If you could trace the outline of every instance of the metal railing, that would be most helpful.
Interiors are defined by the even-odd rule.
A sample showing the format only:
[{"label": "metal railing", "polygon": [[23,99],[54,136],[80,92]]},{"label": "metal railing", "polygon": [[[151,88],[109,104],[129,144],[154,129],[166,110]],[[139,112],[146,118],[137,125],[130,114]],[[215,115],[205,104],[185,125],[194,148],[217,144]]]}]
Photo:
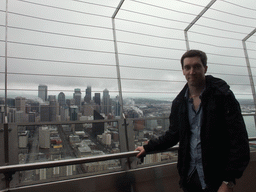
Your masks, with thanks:
[{"label": "metal railing", "polygon": [[54,167],[71,165],[87,163],[102,161],[110,160],[114,159],[127,158],[136,156],[138,153],[138,151],[132,151],[130,152],[125,152],[112,154],[102,155],[91,157],[79,158],[75,159],[61,160],[45,162],[36,163],[20,164],[16,165],[0,166],[0,173],[6,173],[10,172],[23,171],[35,169],[48,168]]},{"label": "metal railing", "polygon": [[[88,157],[75,159],[61,160],[45,162],[36,163],[20,164],[16,165],[0,166],[0,173],[4,173],[29,170],[35,169],[48,168],[61,166],[72,165],[78,164],[95,162],[102,161],[110,160],[114,159],[127,158],[136,156],[139,152],[137,151],[129,151],[131,152],[127,152],[117,153],[113,154],[101,155],[94,157]],[[159,151],[156,152],[163,152],[173,151],[178,149],[178,146],[175,146],[167,150]],[[256,141],[256,137],[251,137],[250,136],[249,141]],[[148,154],[152,154],[155,153],[155,152],[151,152]]]},{"label": "metal railing", "polygon": [[[168,119],[167,117],[149,117],[147,118],[138,118],[128,119],[124,118],[123,120],[118,119],[104,120],[91,120],[81,121],[51,122],[31,123],[15,123],[3,124],[8,128],[2,129],[2,131],[6,130],[11,131],[10,127],[15,126],[24,126],[59,125],[83,124],[98,123],[118,122],[121,127],[125,127],[124,131],[125,137],[125,142],[122,143],[124,148],[126,148],[127,152],[116,153],[114,154],[101,155],[92,157],[78,158],[74,159],[62,160],[35,163],[19,164],[14,165],[0,166],[0,173],[4,173],[7,188],[8,188],[12,179],[12,175],[19,171],[24,171],[36,169],[49,168],[61,166],[75,165],[78,164],[89,163],[109,160],[118,159],[123,159],[123,158],[127,159],[125,168],[131,169],[131,165],[132,163],[129,158],[134,157],[138,154],[138,151],[129,151],[129,145],[132,140],[128,140],[129,133],[127,132],[128,128],[128,124],[127,121],[132,122],[132,121],[145,120]],[[9,160],[9,144],[8,137],[4,137],[5,144],[4,149],[5,147],[5,155]],[[161,151],[157,151],[158,153],[174,151],[178,149],[178,145],[169,149]],[[256,137],[250,137],[248,141],[256,141]],[[255,115],[249,114],[243,114],[243,116],[253,116]],[[154,154],[155,152],[151,152],[148,154]],[[124,123],[119,122],[121,121]]]}]

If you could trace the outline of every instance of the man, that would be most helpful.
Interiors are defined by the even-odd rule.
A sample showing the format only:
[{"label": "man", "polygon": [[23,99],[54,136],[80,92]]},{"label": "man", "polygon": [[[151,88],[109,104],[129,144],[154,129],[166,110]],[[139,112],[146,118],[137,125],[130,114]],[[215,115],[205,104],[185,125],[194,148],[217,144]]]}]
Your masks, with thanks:
[{"label": "man", "polygon": [[141,146],[134,150],[140,151],[137,156],[138,158],[145,156],[147,152],[166,149],[175,145],[179,142],[178,158],[178,162],[177,166],[180,177],[180,185],[185,192],[198,192],[202,191],[213,192],[229,192],[233,191],[235,180],[241,177],[250,159],[250,153],[247,133],[241,112],[240,106],[234,95],[225,81],[211,76],[205,76],[207,69],[207,57],[204,52],[197,50],[190,50],[185,53],[181,59],[182,70],[187,82],[185,86],[174,100],[172,104],[171,114],[169,118],[170,122],[169,130],[162,136],[157,139],[149,141],[147,145]]}]

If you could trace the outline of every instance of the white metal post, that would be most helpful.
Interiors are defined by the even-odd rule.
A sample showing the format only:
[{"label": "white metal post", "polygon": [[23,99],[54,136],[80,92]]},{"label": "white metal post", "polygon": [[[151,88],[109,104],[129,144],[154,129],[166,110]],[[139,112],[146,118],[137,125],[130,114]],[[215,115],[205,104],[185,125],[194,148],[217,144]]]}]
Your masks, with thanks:
[{"label": "white metal post", "polygon": [[113,37],[114,41],[115,57],[116,62],[117,78],[118,82],[119,98],[119,102],[121,106],[121,113],[120,117],[121,119],[124,118],[123,115],[123,100],[122,93],[121,78],[120,71],[119,60],[118,53],[117,42],[116,33],[115,22],[115,18],[117,14],[125,0],[121,0],[114,13],[112,16],[112,23]]},{"label": "white metal post", "polygon": [[189,44],[188,35],[187,33],[190,28],[198,21],[196,20],[199,20],[204,13],[216,2],[216,0],[212,0],[197,16],[184,30],[186,44],[187,50],[190,50]]},{"label": "white metal post", "polygon": [[[256,98],[255,87],[253,78],[250,64],[248,53],[246,45],[246,40],[248,40],[256,31],[256,27],[252,32],[247,35],[242,41],[244,51],[247,67],[250,82],[253,98],[254,102],[254,106],[256,110]],[[256,123],[256,112],[255,110],[254,121],[255,119],[255,125]]]},{"label": "white metal post", "polygon": [[[5,30],[5,102],[4,119],[4,146],[5,160],[5,164],[8,165],[9,163],[9,135],[8,130],[7,113],[7,41],[8,23],[8,0],[6,0],[6,13]],[[6,185],[8,185],[7,183]]]}]

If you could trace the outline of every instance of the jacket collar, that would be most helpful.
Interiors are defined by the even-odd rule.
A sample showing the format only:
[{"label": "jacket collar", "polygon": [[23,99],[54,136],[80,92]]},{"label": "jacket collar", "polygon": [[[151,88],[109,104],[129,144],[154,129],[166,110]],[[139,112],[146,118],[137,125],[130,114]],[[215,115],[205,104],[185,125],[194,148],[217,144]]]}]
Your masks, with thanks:
[{"label": "jacket collar", "polygon": [[[230,93],[230,86],[223,80],[219,78],[214,77],[210,75],[206,75],[208,76],[205,76],[206,84],[205,91],[204,89],[203,95],[208,93],[209,91],[214,90],[215,90],[214,94],[221,95],[228,95],[226,94]],[[186,83],[182,90],[180,92],[177,96],[176,99],[180,99],[185,98],[186,93],[188,89],[188,84]]]}]

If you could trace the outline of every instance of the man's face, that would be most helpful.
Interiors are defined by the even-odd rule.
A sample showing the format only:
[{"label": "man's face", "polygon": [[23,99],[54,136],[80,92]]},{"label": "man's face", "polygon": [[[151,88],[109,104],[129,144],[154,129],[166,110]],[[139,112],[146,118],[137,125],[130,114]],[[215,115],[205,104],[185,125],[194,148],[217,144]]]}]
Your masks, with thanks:
[{"label": "man's face", "polygon": [[195,56],[197,57],[188,57],[183,60],[183,73],[187,81],[189,86],[200,86],[204,83],[205,79],[205,74],[207,70],[207,65],[205,68],[203,65],[200,58],[200,57]]}]

